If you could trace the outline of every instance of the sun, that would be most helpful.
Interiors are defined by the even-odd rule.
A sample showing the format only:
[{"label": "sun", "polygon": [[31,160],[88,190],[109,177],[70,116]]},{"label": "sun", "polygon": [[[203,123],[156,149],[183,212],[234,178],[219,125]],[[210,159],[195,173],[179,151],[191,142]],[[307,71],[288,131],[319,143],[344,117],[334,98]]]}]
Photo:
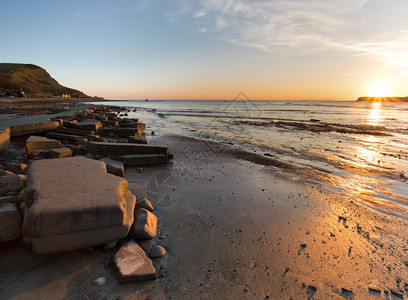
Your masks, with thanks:
[{"label": "sun", "polygon": [[368,96],[373,97],[389,97],[391,93],[392,88],[391,87],[388,83],[384,82],[376,82],[372,84],[371,84],[369,88],[368,89]]}]

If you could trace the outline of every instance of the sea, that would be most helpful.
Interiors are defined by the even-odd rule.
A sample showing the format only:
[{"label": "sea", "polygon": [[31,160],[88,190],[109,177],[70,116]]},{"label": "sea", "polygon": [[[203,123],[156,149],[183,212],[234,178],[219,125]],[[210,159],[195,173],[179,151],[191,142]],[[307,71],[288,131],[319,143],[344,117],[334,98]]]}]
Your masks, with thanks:
[{"label": "sea", "polygon": [[333,192],[388,215],[408,220],[408,103],[343,101],[271,101],[251,100],[246,97],[237,97],[232,100],[144,100],[110,101],[96,104],[119,106],[126,110],[127,118],[138,118],[149,126],[147,133],[154,131],[159,134],[176,134],[219,143],[291,165],[295,166],[297,173],[305,175],[311,181],[319,182]]}]

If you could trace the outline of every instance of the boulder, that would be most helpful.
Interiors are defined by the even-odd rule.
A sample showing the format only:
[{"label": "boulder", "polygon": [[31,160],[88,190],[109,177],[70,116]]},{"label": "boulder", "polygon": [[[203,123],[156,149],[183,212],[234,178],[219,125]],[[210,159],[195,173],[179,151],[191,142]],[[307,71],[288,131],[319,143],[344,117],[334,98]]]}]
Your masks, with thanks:
[{"label": "boulder", "polygon": [[27,180],[24,221],[22,230],[25,242],[31,247],[34,253],[41,254],[73,250],[100,245],[124,238],[128,233],[134,219],[133,213],[136,199],[128,190],[128,184],[125,179],[107,173],[105,163],[81,157],[71,157],[62,159],[38,160],[31,163],[29,167]]},{"label": "boulder", "polygon": [[107,172],[114,175],[124,177],[124,165],[122,162],[114,160],[107,158],[103,158],[99,160],[103,162],[106,164]]},{"label": "boulder", "polygon": [[31,136],[27,139],[26,144],[27,154],[31,155],[32,153],[33,155],[33,151],[40,151],[52,149],[57,148],[62,148],[62,146],[60,142],[56,140],[50,139],[44,137],[36,136]]},{"label": "boulder", "polygon": [[160,245],[155,245],[151,248],[150,252],[149,257],[153,259],[159,258],[163,257],[166,253],[166,250]]},{"label": "boulder", "polygon": [[64,147],[62,148],[50,149],[49,152],[51,158],[59,158],[72,157],[72,153],[71,149]]},{"label": "boulder", "polygon": [[7,242],[20,237],[21,235],[21,226],[22,218],[18,209],[15,204],[11,203],[0,204],[0,242]]},{"label": "boulder", "polygon": [[137,199],[135,209],[136,210],[143,208],[151,212],[154,210],[153,206],[149,200],[146,197],[142,199]]},{"label": "boulder", "polygon": [[114,255],[114,264],[118,279],[120,284],[136,281],[140,281],[151,280],[157,278],[157,273],[150,259],[146,257],[145,253],[138,244],[133,244],[131,245],[124,246]]},{"label": "boulder", "polygon": [[157,233],[157,223],[158,219],[154,214],[144,208],[136,210],[135,215],[135,220],[133,225],[129,233],[129,237],[136,239],[150,239],[155,237]]}]

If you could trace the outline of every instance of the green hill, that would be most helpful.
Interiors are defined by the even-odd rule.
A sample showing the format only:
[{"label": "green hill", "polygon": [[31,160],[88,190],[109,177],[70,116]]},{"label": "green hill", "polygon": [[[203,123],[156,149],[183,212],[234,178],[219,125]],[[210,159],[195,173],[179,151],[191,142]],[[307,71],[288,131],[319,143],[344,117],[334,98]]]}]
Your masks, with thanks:
[{"label": "green hill", "polygon": [[89,97],[80,91],[60,85],[47,71],[40,67],[35,65],[29,64],[0,63],[0,95],[7,96],[21,97],[24,96],[32,98],[45,98],[61,96],[64,94],[77,98]]}]

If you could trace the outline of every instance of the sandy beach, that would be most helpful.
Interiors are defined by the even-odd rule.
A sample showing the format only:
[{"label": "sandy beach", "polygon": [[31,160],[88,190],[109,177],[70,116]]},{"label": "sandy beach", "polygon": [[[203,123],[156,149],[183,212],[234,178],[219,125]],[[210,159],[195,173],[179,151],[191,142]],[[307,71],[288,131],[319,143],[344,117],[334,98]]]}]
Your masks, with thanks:
[{"label": "sandy beach", "polygon": [[[173,161],[166,165],[144,167],[142,172],[136,168],[126,168],[125,177],[129,183],[129,190],[139,198],[147,196],[155,207],[154,213],[159,219],[159,231],[154,241],[144,242],[162,245],[168,251],[164,258],[153,260],[159,276],[157,280],[140,283],[118,284],[111,263],[113,255],[125,241],[121,241],[114,249],[104,250],[100,247],[54,254],[35,255],[24,246],[21,239],[0,245],[0,299],[307,299],[349,298],[362,299],[406,299],[408,286],[408,254],[407,221],[378,213],[346,197],[322,188],[318,180],[285,165],[278,165],[264,157],[239,151],[231,145],[198,140],[177,135],[162,135],[159,128],[149,125],[158,132],[149,138],[150,144],[168,146],[174,155]],[[101,277],[107,278],[105,284],[99,285],[94,281]]]}]

